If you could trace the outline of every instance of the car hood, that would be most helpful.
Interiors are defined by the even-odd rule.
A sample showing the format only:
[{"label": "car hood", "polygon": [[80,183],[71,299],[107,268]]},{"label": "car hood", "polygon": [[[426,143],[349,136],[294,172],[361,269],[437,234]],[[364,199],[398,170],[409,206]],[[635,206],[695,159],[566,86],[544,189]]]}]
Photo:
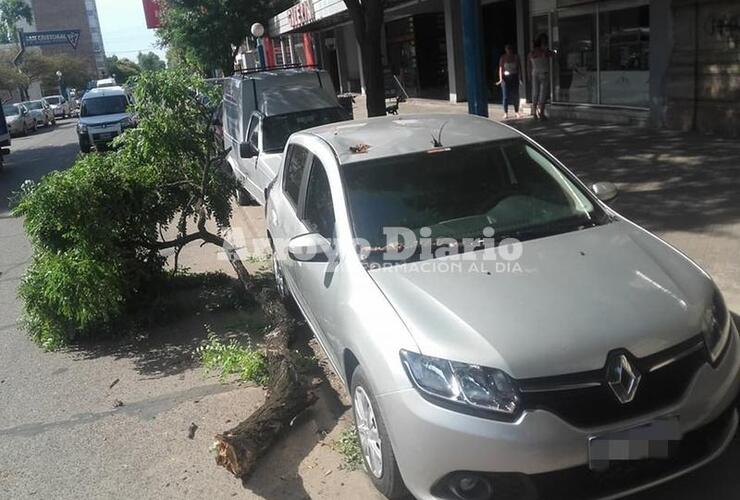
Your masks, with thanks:
[{"label": "car hood", "polygon": [[502,369],[517,379],[575,373],[603,368],[609,351],[623,347],[639,358],[666,349],[699,333],[702,313],[711,298],[713,286],[710,278],[686,257],[654,236],[626,221],[617,221],[602,226],[524,242],[521,257],[515,261],[483,260],[484,251],[464,255],[476,260],[460,260],[459,255],[371,270],[370,274],[410,330],[422,353],[432,356]]},{"label": "car hood", "polygon": [[132,115],[129,113],[119,113],[117,114],[103,115],[97,116],[83,117],[79,119],[80,123],[88,126],[95,125],[107,124],[112,123],[116,123]]}]

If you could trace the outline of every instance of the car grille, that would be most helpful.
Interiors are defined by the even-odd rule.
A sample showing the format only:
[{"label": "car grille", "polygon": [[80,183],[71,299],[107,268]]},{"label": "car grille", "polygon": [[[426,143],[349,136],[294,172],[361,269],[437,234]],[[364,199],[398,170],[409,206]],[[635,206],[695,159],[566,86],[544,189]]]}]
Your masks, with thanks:
[{"label": "car grille", "polygon": [[633,400],[627,403],[621,403],[607,383],[606,369],[562,376],[519,380],[523,410],[543,410],[553,413],[572,425],[579,427],[595,427],[627,420],[657,411],[674,404],[682,397],[699,368],[707,362],[707,356],[702,336],[700,335],[667,350],[644,358],[631,358],[631,362],[641,372],[641,379]]}]

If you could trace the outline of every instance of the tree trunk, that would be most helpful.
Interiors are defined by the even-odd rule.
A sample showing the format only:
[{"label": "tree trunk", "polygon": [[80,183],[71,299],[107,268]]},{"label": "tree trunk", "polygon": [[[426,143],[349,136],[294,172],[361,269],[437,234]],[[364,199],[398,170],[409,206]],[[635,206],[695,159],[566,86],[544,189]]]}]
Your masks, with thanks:
[{"label": "tree trunk", "polygon": [[384,7],[384,0],[373,0],[360,3],[358,0],[345,0],[362,54],[363,73],[365,81],[367,113],[369,117],[386,115],[385,100],[384,76],[382,63],[381,40],[381,32],[383,23]]},{"label": "tree trunk", "polygon": [[269,297],[263,292],[258,300],[263,306],[269,316],[284,316],[267,336],[266,352],[269,380],[267,396],[263,405],[237,426],[215,437],[217,454],[216,463],[224,467],[238,478],[245,478],[249,476],[258,460],[271,446],[297,415],[316,401],[317,397],[311,386],[305,381],[297,369],[290,350],[291,332],[296,326],[278,298],[274,296]]},{"label": "tree trunk", "polygon": [[258,304],[272,328],[271,332],[266,336],[265,354],[269,379],[266,398],[263,404],[245,420],[233,428],[215,436],[217,454],[216,463],[224,467],[237,477],[242,478],[248,477],[255,465],[296,416],[317,400],[313,385],[299,371],[290,346],[297,323],[273,288],[259,288],[237,254],[237,249],[222,237],[205,230],[205,213],[201,210],[197,232],[181,236],[174,240],[159,242],[152,249],[176,248],[197,240],[216,245],[224,249],[239,279],[246,291]]}]

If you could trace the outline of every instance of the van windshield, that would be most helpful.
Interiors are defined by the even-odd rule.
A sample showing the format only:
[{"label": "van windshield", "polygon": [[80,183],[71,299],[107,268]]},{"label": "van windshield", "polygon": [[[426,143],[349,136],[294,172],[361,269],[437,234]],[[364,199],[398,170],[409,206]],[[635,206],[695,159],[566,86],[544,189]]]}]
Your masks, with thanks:
[{"label": "van windshield", "polygon": [[41,101],[29,101],[23,103],[28,109],[33,110],[37,110],[42,109],[43,106]]},{"label": "van windshield", "polygon": [[47,102],[48,102],[55,105],[60,103],[60,98],[58,97],[46,97]]},{"label": "van windshield", "polygon": [[265,152],[281,152],[284,148],[288,138],[295,132],[322,125],[335,122],[343,121],[348,119],[346,112],[341,108],[336,107],[332,108],[318,109],[280,115],[272,116],[264,118],[262,127],[263,135],[263,148]]},{"label": "van windshield", "polygon": [[80,116],[85,117],[125,113],[128,105],[128,102],[125,95],[113,95],[115,96],[110,96],[91,98],[83,100],[81,107]]}]

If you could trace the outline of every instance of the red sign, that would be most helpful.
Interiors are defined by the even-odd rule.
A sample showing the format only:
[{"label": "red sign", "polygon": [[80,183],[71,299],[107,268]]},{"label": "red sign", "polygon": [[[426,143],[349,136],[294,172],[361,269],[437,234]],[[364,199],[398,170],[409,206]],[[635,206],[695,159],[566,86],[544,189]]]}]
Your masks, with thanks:
[{"label": "red sign", "polygon": [[161,27],[160,14],[161,8],[158,0],[143,0],[143,4],[146,21],[147,28],[152,29]]},{"label": "red sign", "polygon": [[288,18],[288,22],[291,28],[296,28],[304,25],[314,20],[314,9],[311,0],[304,0],[290,8],[287,14]]}]

